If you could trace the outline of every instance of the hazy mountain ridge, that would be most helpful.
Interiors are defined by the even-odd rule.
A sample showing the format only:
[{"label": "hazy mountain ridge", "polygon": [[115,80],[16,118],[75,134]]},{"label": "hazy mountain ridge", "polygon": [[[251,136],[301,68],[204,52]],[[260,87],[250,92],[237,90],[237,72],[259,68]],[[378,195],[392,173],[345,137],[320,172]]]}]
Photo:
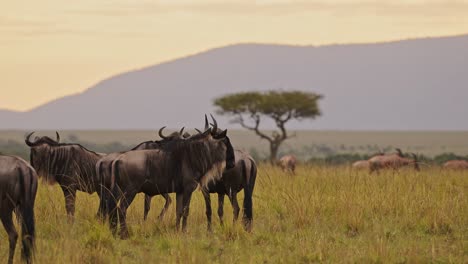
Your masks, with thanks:
[{"label": "hazy mountain ridge", "polygon": [[[362,129],[423,130],[427,129],[446,130],[468,130],[466,98],[468,98],[468,35],[454,37],[430,38],[371,44],[359,44],[320,46],[299,46],[248,44],[238,44],[210,50],[183,58],[120,74],[102,81],[82,93],[64,97],[23,113],[0,110],[0,129],[152,129],[165,125],[172,127],[202,127],[204,113],[214,112],[213,99],[223,94],[247,90],[294,89],[314,91],[324,95],[321,105],[323,116],[316,120],[292,124],[293,128],[310,129]],[[226,120],[219,118],[225,125]]]}]

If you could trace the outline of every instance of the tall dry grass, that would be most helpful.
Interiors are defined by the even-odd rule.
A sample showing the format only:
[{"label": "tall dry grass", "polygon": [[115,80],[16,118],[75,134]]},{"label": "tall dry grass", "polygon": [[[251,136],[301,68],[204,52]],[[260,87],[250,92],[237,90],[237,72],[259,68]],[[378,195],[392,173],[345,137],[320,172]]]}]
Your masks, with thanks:
[{"label": "tall dry grass", "polygon": [[[429,168],[417,173],[411,170],[405,170],[398,173],[388,171],[373,175],[363,172],[357,172],[345,167],[298,167],[296,176],[286,175],[276,168],[266,165],[260,165],[254,195],[254,231],[250,234],[245,232],[240,224],[232,225],[232,211],[227,198],[225,204],[225,227],[219,227],[216,214],[217,200],[213,197],[214,233],[207,233],[205,211],[202,195],[198,191],[193,195],[188,225],[188,233],[179,233],[174,230],[175,214],[173,204],[162,222],[157,222],[157,216],[163,204],[162,197],[155,197],[148,221],[143,222],[143,197],[141,193],[129,208],[128,220],[132,234],[131,238],[125,241],[113,238],[107,226],[100,223],[95,219],[98,203],[97,195],[78,193],[76,217],[73,224],[68,222],[65,211],[63,194],[58,186],[40,185],[36,202],[37,238],[36,263],[155,263],[159,262],[178,263],[204,263],[208,261],[219,263],[252,263],[267,262],[308,263],[312,262],[353,263],[385,262],[398,263],[420,263],[433,262],[464,263],[468,262],[468,172],[444,172],[437,168]],[[1,234],[0,259],[6,259],[8,251],[7,237],[4,230]],[[16,255],[16,261],[20,261],[19,250]]]}]

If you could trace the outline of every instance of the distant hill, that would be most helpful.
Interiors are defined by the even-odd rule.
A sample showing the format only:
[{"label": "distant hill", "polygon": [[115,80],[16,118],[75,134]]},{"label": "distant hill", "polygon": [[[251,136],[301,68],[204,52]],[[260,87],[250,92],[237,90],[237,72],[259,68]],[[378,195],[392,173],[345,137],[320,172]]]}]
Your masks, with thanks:
[{"label": "distant hill", "polygon": [[[324,115],[316,120],[290,124],[294,129],[393,130],[468,130],[468,35],[452,37],[430,38],[371,44],[332,45],[319,47],[252,44],[240,44],[213,49],[191,56],[121,74],[102,81],[82,93],[63,97],[26,112],[14,112],[0,110],[0,129],[154,129],[166,125],[174,128],[185,126],[190,127],[203,127],[203,113],[214,113],[213,99],[224,94],[241,91],[278,89],[289,90],[297,89],[318,92],[325,96],[320,105]],[[223,126],[231,127],[224,118],[218,117]]]}]

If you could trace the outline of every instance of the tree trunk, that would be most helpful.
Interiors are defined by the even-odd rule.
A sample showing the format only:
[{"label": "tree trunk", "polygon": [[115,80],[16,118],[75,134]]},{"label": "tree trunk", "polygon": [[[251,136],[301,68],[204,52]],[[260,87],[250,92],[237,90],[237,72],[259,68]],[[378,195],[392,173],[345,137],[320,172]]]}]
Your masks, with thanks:
[{"label": "tree trunk", "polygon": [[270,142],[270,162],[273,166],[274,165],[276,164],[277,156],[279,148],[281,142]]}]

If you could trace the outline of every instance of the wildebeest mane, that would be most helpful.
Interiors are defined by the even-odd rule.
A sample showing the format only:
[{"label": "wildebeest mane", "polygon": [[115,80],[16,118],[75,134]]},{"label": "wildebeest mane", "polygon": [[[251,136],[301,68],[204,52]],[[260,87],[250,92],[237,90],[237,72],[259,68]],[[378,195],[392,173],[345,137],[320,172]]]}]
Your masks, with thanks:
[{"label": "wildebeest mane", "polygon": [[189,170],[195,173],[196,180],[205,183],[201,178],[214,169],[212,173],[214,177],[220,177],[224,168],[217,168],[224,163],[226,158],[225,150],[226,149],[215,145],[224,143],[206,138],[200,136],[185,140],[181,139],[168,142],[163,147],[156,151],[152,151],[148,153],[147,162],[148,168],[155,168],[162,163],[152,164],[157,160],[161,161],[161,153],[164,159],[162,164],[164,164],[164,168],[159,167],[165,175],[172,175],[176,184],[179,183],[182,178],[182,168],[184,163],[188,168]]},{"label": "wildebeest mane", "polygon": [[[196,180],[202,183],[203,186],[209,183],[204,181],[212,179],[202,179],[200,178],[206,176],[210,177],[212,176],[216,178],[221,177],[224,167],[220,168],[215,168],[220,164],[225,162],[226,158],[226,148],[221,148],[216,144],[224,144],[222,143],[208,139],[196,140],[196,136],[192,140],[184,141],[174,141],[174,145],[172,149],[172,156],[174,161],[179,160],[190,165],[189,169],[196,173]],[[182,167],[180,162],[171,162],[172,168],[178,170]],[[206,175],[209,171],[214,169],[219,171],[213,171],[214,175]]]}]

